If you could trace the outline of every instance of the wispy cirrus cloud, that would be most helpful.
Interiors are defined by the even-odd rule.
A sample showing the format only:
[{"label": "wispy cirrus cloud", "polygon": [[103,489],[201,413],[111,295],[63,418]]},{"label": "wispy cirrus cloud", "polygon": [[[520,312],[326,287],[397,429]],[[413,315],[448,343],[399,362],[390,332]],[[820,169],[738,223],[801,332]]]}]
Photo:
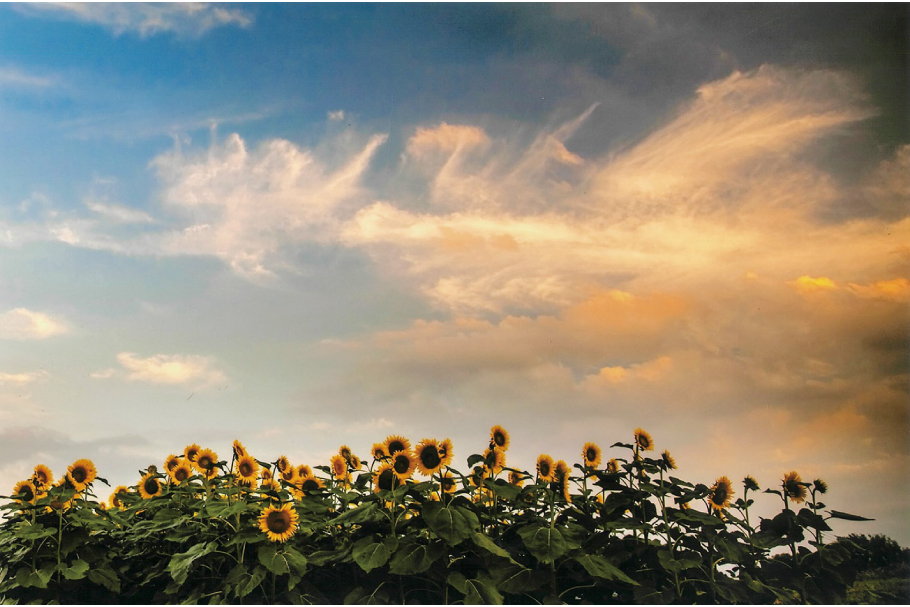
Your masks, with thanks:
[{"label": "wispy cirrus cloud", "polygon": [[208,356],[181,354],[158,354],[144,358],[132,352],[120,352],[116,358],[122,369],[110,368],[91,373],[90,377],[100,380],[121,377],[127,380],[157,384],[189,385],[202,389],[227,381],[227,377],[219,367],[215,358]]},{"label": "wispy cirrus cloud", "polygon": [[115,34],[136,33],[143,37],[169,32],[186,36],[200,36],[212,29],[226,26],[249,27],[253,22],[253,18],[247,11],[199,2],[177,3],[147,3],[143,2],[116,4],[76,3],[35,3],[19,9],[27,14],[48,16],[101,25]]},{"label": "wispy cirrus cloud", "polygon": [[0,88],[44,89],[56,86],[58,82],[56,78],[29,73],[13,66],[0,66]]}]

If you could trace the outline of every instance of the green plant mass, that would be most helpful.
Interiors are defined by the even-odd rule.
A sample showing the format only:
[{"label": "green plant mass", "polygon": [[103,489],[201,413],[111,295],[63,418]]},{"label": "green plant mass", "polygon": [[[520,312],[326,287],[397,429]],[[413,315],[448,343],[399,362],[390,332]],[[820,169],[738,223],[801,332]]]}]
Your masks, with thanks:
[{"label": "green plant mass", "polygon": [[[533,472],[509,467],[505,458],[510,442],[507,430],[497,425],[464,468],[453,468],[451,440],[424,439],[415,445],[397,435],[375,445],[369,462],[363,462],[346,445],[325,466],[294,465],[281,455],[270,462],[257,459],[236,440],[227,459],[195,444],[140,473],[136,486],[117,488],[102,502],[94,491],[104,481],[90,460],[78,460],[55,484],[52,470],[38,464],[32,477],[15,484],[0,529],[0,598],[3,602],[150,603],[555,603],[838,603],[870,591],[875,597],[893,591],[880,585],[854,586],[859,568],[891,566],[894,546],[847,538],[825,544],[830,519],[869,520],[827,508],[819,499],[828,487],[821,479],[808,484],[792,471],[764,492],[752,476],[737,485],[724,475],[708,487],[669,475],[677,466],[669,451],[650,459],[654,441],[643,429],[636,430],[630,443],[616,442],[602,459],[600,446],[585,442],[574,466],[542,454]],[[780,514],[754,523],[748,511],[757,497],[782,500]]]}]

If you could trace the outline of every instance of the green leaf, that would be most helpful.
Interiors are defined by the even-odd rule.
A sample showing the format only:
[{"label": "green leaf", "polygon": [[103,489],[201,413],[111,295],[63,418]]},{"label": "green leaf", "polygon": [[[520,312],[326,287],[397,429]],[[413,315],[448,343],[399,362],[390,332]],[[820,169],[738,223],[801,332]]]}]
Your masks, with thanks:
[{"label": "green leaf", "polygon": [[217,546],[216,542],[203,543],[195,545],[185,552],[176,554],[172,556],[167,567],[168,570],[175,582],[179,585],[184,583],[193,564],[197,559],[216,550]]},{"label": "green leaf", "polygon": [[24,524],[16,528],[13,532],[16,537],[29,540],[35,540],[56,534],[57,530],[51,527],[46,528],[38,522],[34,524]]},{"label": "green leaf", "polygon": [[833,510],[830,513],[829,518],[834,518],[852,521],[872,521],[876,519],[874,519],[837,511]]},{"label": "green leaf", "polygon": [[390,563],[390,572],[399,575],[411,575],[424,572],[438,559],[446,552],[446,546],[441,542],[433,542],[429,544],[421,544],[408,542],[399,546]]},{"label": "green leaf", "polygon": [[35,572],[29,567],[23,567],[18,570],[15,579],[17,584],[23,588],[35,587],[45,589],[57,566],[51,563],[47,563]]},{"label": "green leaf", "polygon": [[584,567],[590,575],[604,579],[621,581],[633,585],[638,585],[638,583],[628,576],[602,556],[594,554],[584,554],[573,559]]},{"label": "green leaf", "polygon": [[238,563],[230,572],[225,579],[225,585],[229,587],[233,586],[233,592],[237,598],[242,598],[246,596],[261,584],[265,577],[267,572],[262,566],[257,565],[250,571],[245,563]]},{"label": "green leaf", "polygon": [[485,459],[483,455],[477,454],[471,454],[467,459],[467,463],[470,468],[480,463],[484,463]]},{"label": "green leaf", "polygon": [[211,500],[206,503],[205,510],[208,515],[212,517],[217,517],[224,518],[244,512],[248,505],[243,501],[228,502],[227,500]]},{"label": "green leaf", "polygon": [[518,532],[528,550],[542,563],[550,563],[565,553],[567,549],[566,542],[558,528],[536,524],[532,524],[521,528]]},{"label": "green leaf", "polygon": [[489,566],[488,570],[500,591],[515,594],[522,594],[536,590],[545,584],[549,579],[548,573],[544,571],[526,568],[513,562],[499,561]]},{"label": "green leaf", "polygon": [[275,544],[267,544],[259,547],[258,552],[258,558],[260,563],[269,571],[275,575],[281,575],[288,574],[298,582],[305,572],[307,562],[304,556],[292,548],[275,546]]},{"label": "green leaf", "polygon": [[472,579],[468,579],[460,572],[454,571],[449,574],[448,583],[465,595],[463,602],[465,604],[503,604],[503,598],[497,589],[491,578],[483,572],[479,573],[477,578]]},{"label": "green leaf", "polygon": [[476,546],[498,556],[512,560],[511,554],[496,544],[490,537],[483,533],[475,533],[477,532],[471,534],[471,538]]},{"label": "green leaf", "polygon": [[513,485],[501,479],[497,479],[494,481],[491,479],[484,479],[484,486],[501,498],[511,502],[517,499],[521,492],[521,488],[515,485]]},{"label": "green leaf", "polygon": [[112,568],[108,567],[103,567],[99,568],[93,568],[88,571],[87,579],[102,586],[115,594],[120,594],[121,584],[119,578]]},{"label": "green leaf", "polygon": [[72,580],[77,580],[85,577],[89,569],[89,564],[81,559],[76,559],[72,564],[68,565],[65,563],[60,563],[60,570],[67,579]]},{"label": "green leaf", "polygon": [[378,522],[384,519],[384,515],[379,511],[378,504],[376,501],[348,510],[336,517],[326,521],[326,526],[343,524],[350,525],[357,524],[361,525],[372,522]]},{"label": "green leaf", "polygon": [[444,505],[440,502],[431,501],[422,505],[422,516],[431,531],[451,545],[455,545],[468,538],[475,529],[479,528],[479,521],[473,512],[452,502]]},{"label": "green leaf", "polygon": [[748,547],[735,541],[729,540],[723,537],[718,537],[716,544],[717,551],[730,563],[742,563],[749,555]]},{"label": "green leaf", "polygon": [[[367,536],[354,543],[352,550],[352,555],[355,562],[366,572],[384,565],[388,562],[394,548],[390,549],[386,542],[377,542],[374,536]],[[387,539],[396,540],[391,535]]]},{"label": "green leaf", "polygon": [[798,522],[804,526],[822,531],[830,531],[832,530],[825,521],[824,518],[816,514],[807,508],[803,508],[798,512],[797,517]]}]

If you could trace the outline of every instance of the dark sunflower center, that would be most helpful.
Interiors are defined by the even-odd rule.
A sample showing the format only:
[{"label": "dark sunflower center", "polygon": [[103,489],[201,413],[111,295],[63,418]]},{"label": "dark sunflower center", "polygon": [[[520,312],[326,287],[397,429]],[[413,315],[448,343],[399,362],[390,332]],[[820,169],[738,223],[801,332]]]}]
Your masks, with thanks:
[{"label": "dark sunflower center", "polygon": [[715,488],[713,500],[715,504],[720,505],[724,504],[726,501],[728,493],[727,490],[726,485],[720,484]]},{"label": "dark sunflower center", "polygon": [[37,472],[36,475],[37,479],[40,484],[47,484],[48,482],[48,478],[45,474],[44,472]]},{"label": "dark sunflower center", "polygon": [[30,486],[26,486],[21,489],[20,493],[23,495],[23,501],[32,501],[34,497],[34,492]]},{"label": "dark sunflower center", "polygon": [[73,470],[72,475],[73,480],[78,483],[84,482],[87,477],[87,473],[85,469],[80,467],[78,467]]},{"label": "dark sunflower center", "polygon": [[212,459],[208,456],[203,456],[198,459],[198,463],[199,467],[207,470],[211,468],[213,464]]},{"label": "dark sunflower center", "polygon": [[440,465],[441,461],[438,450],[433,445],[429,445],[420,452],[420,459],[423,466],[427,469],[431,470],[436,468]]},{"label": "dark sunflower center", "polygon": [[394,468],[395,472],[399,474],[403,474],[407,472],[410,467],[410,462],[406,456],[401,455],[395,458],[394,464]]},{"label": "dark sunflower center", "polygon": [[253,471],[252,465],[248,462],[242,462],[239,467],[240,474],[245,477],[251,476]]},{"label": "dark sunflower center", "polygon": [[302,490],[318,490],[319,486],[315,479],[305,479],[301,485]]},{"label": "dark sunflower center", "polygon": [[493,434],[495,444],[499,447],[504,447],[506,440],[505,435],[499,432]]},{"label": "dark sunflower center", "polygon": [[188,452],[187,453],[187,459],[192,462],[196,462],[197,455],[198,451],[192,450]]},{"label": "dark sunflower center", "polygon": [[145,481],[144,486],[145,491],[150,495],[154,495],[158,492],[160,487],[156,479],[150,478]]},{"label": "dark sunflower center", "polygon": [[403,442],[399,441],[392,441],[388,446],[389,452],[393,454],[399,451],[404,451],[405,448]]},{"label": "dark sunflower center", "polygon": [[114,506],[119,508],[121,506],[121,502],[118,496],[116,495],[112,498],[112,502]]},{"label": "dark sunflower center", "polygon": [[443,477],[441,481],[441,485],[444,491],[450,492],[454,489],[455,485],[454,479],[449,477]]},{"label": "dark sunflower center", "polygon": [[268,514],[266,522],[269,531],[277,534],[281,534],[287,531],[291,525],[291,518],[289,512],[282,510],[277,511],[273,511]]},{"label": "dark sunflower center", "polygon": [[178,468],[174,474],[174,478],[178,481],[181,482],[187,479],[189,475],[185,468]]},{"label": "dark sunflower center", "polygon": [[386,469],[381,472],[378,479],[378,485],[381,490],[385,490],[389,491],[394,489],[394,483],[395,477],[393,471],[390,469]]},{"label": "dark sunflower center", "polygon": [[586,451],[586,459],[590,462],[592,462],[596,460],[597,454],[595,449],[591,447],[589,447]]},{"label": "dark sunflower center", "polygon": [[541,476],[545,476],[546,477],[550,476],[551,468],[548,462],[544,461],[540,463],[540,472]]}]

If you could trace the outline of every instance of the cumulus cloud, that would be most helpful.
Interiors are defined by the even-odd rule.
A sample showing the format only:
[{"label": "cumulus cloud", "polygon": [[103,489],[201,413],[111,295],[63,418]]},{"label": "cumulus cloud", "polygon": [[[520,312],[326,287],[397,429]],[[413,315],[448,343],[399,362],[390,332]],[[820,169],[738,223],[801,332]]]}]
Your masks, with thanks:
[{"label": "cumulus cloud", "polygon": [[[218,368],[215,359],[206,356],[173,354],[159,354],[144,358],[128,351],[117,354],[117,361],[125,370],[126,380],[163,384],[191,384],[202,388],[227,381],[225,374]],[[97,378],[105,378],[113,376],[108,369],[92,375]]]},{"label": "cumulus cloud", "polygon": [[70,330],[67,324],[62,320],[41,312],[32,311],[25,308],[16,308],[0,314],[0,339],[13,339],[17,340],[42,339],[66,333]]},{"label": "cumulus cloud", "polygon": [[50,16],[100,25],[118,35],[130,32],[145,37],[168,32],[188,36],[199,36],[214,28],[229,26],[249,27],[253,21],[252,17],[243,10],[197,2],[171,4],[153,3],[97,4],[96,3],[45,3],[29,5],[24,11],[29,14],[38,15],[46,14]]},{"label": "cumulus cloud", "polygon": [[42,370],[29,372],[11,373],[0,372],[0,385],[5,385],[22,386],[48,377],[49,373],[42,369]]}]

